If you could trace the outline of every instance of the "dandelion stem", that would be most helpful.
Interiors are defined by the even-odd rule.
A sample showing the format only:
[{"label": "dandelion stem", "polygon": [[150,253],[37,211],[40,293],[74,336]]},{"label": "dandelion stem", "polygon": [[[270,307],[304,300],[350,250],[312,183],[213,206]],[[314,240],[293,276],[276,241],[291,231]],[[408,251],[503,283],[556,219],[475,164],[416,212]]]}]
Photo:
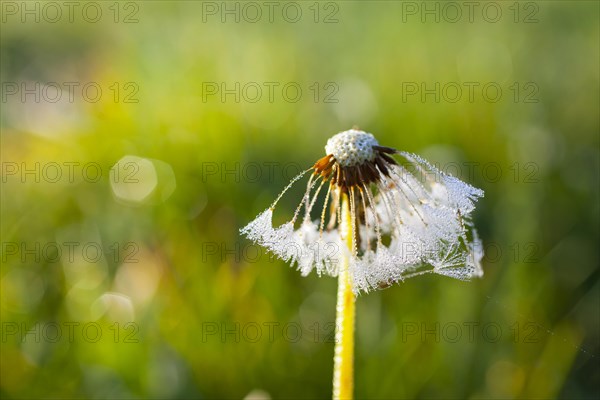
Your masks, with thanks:
[{"label": "dandelion stem", "polygon": [[[352,288],[352,278],[349,272],[349,257],[344,255],[338,274],[338,288],[336,312],[336,327],[334,357],[333,394],[333,399],[353,399],[354,327],[355,313],[355,298]],[[346,194],[342,194],[341,231],[344,244],[349,251],[341,254],[351,254],[353,250],[353,239],[354,233],[348,197]]]}]

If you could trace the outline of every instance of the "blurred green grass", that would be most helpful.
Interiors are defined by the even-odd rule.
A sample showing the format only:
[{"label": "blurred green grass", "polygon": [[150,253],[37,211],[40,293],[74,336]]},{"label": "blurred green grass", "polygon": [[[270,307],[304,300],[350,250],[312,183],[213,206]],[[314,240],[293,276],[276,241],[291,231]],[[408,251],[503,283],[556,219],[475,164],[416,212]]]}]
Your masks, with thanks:
[{"label": "blurred green grass", "polygon": [[[333,347],[329,336],[334,318],[335,279],[305,277],[256,249],[238,235],[238,229],[267,207],[298,169],[308,167],[322,155],[327,137],[356,125],[374,134],[382,144],[421,154],[442,166],[459,165],[461,177],[486,192],[474,215],[487,251],[483,280],[465,283],[434,276],[421,277],[358,299],[355,395],[361,398],[591,398],[599,394],[598,241],[599,103],[598,4],[594,2],[537,2],[536,23],[514,23],[509,3],[500,3],[505,17],[492,24],[475,13],[475,21],[441,22],[404,14],[407,2],[338,2],[337,23],[314,23],[311,2],[296,2],[305,14],[296,24],[275,16],[275,22],[220,22],[220,15],[202,18],[203,2],[138,2],[137,23],[114,23],[109,3],[99,2],[106,17],[96,24],[84,20],[31,23],[3,13],[0,72],[5,96],[8,83],[95,82],[104,90],[99,101],[21,102],[18,94],[2,99],[2,311],[1,394],[7,398],[242,398],[257,388],[273,397],[321,398],[330,396]],[[172,168],[176,188],[168,199],[149,202],[124,202],[113,195],[115,181],[110,169],[127,154],[162,161]],[[304,91],[298,102],[285,101],[279,90],[271,103],[264,95],[257,103],[214,95],[202,100],[207,81],[228,86],[253,82],[297,83]],[[486,101],[479,90],[473,102],[464,95],[456,102],[405,94],[407,82],[429,87],[450,82],[498,83],[504,91],[499,102]],[[7,242],[28,246],[70,242],[98,243],[105,252],[99,261],[88,263],[77,249],[76,260],[8,253]],[[78,162],[73,180],[35,182],[35,175],[9,175],[3,167],[53,163]],[[96,343],[83,336],[78,327],[97,322],[103,335]],[[53,321],[63,328],[63,337],[54,344],[43,331]],[[79,167],[96,164],[102,174],[95,183]],[[127,82],[135,83],[137,103],[124,103]],[[285,198],[280,214],[292,214],[298,196]],[[539,89],[532,104],[524,102],[527,81]],[[325,103],[328,82],[334,83],[336,103]],[[73,340],[67,339],[65,323],[79,323]],[[159,174],[156,184],[162,190],[174,180]],[[260,165],[259,179],[252,179],[248,165]],[[516,102],[510,86],[516,82],[521,91]],[[259,340],[251,340],[257,324],[263,333]],[[310,87],[316,82],[320,90],[317,102]],[[117,102],[110,87],[116,82],[120,91]],[[105,294],[127,295],[125,303]],[[460,328],[460,340],[453,341],[456,325]],[[126,262],[132,248],[136,262]],[[136,191],[145,182],[130,183]],[[302,327],[297,341],[293,329]]]}]

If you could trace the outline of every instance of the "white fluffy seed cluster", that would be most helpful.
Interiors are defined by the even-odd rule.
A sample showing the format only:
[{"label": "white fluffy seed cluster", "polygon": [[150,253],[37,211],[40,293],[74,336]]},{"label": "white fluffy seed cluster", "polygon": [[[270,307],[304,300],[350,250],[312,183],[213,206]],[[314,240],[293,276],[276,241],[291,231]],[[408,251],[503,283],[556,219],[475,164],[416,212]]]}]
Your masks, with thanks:
[{"label": "white fluffy seed cluster", "polygon": [[372,134],[357,130],[352,129],[337,134],[329,139],[325,147],[326,154],[330,154],[334,156],[336,160],[342,167],[346,167],[360,165],[367,161],[373,161],[375,157],[373,147],[379,144]]}]

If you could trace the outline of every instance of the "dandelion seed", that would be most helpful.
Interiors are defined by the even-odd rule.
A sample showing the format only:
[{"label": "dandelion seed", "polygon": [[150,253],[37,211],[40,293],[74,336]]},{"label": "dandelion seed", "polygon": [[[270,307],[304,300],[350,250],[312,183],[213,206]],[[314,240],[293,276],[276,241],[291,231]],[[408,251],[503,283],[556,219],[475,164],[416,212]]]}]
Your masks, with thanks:
[{"label": "dandelion seed", "polygon": [[[372,134],[354,129],[337,134],[329,139],[325,147],[326,154],[311,167],[294,178],[269,208],[241,230],[248,238],[267,248],[283,260],[297,266],[304,277],[314,270],[319,274],[338,276],[345,257],[349,259],[347,268],[354,294],[380,289],[407,278],[427,273],[435,273],[463,280],[483,275],[480,262],[483,255],[482,246],[471,219],[476,200],[483,196],[483,191],[440,171],[419,156],[380,145]],[[311,171],[306,191],[290,221],[278,227],[272,227],[272,216],[276,205],[289,188]],[[349,200],[352,241],[349,247],[343,245],[341,200],[345,195]]]}]

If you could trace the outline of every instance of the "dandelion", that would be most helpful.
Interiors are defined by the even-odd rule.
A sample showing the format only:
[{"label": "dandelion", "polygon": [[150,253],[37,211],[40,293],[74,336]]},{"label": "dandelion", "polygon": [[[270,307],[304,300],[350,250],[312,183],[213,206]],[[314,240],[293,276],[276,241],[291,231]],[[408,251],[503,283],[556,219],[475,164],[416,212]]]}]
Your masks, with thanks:
[{"label": "dandelion", "polygon": [[[483,196],[483,191],[442,172],[417,155],[380,145],[372,134],[354,129],[337,134],[329,139],[325,147],[326,155],[293,179],[269,208],[241,230],[248,238],[265,247],[285,261],[296,266],[304,277],[314,270],[320,275],[338,276],[337,331],[334,364],[334,398],[352,398],[352,369],[355,295],[385,287],[408,278],[427,273],[435,273],[464,280],[483,275],[480,262],[483,255],[482,246],[470,216],[478,198]],[[273,227],[272,218],[277,203],[290,188],[310,171],[307,188],[291,220],[278,227]]]}]

